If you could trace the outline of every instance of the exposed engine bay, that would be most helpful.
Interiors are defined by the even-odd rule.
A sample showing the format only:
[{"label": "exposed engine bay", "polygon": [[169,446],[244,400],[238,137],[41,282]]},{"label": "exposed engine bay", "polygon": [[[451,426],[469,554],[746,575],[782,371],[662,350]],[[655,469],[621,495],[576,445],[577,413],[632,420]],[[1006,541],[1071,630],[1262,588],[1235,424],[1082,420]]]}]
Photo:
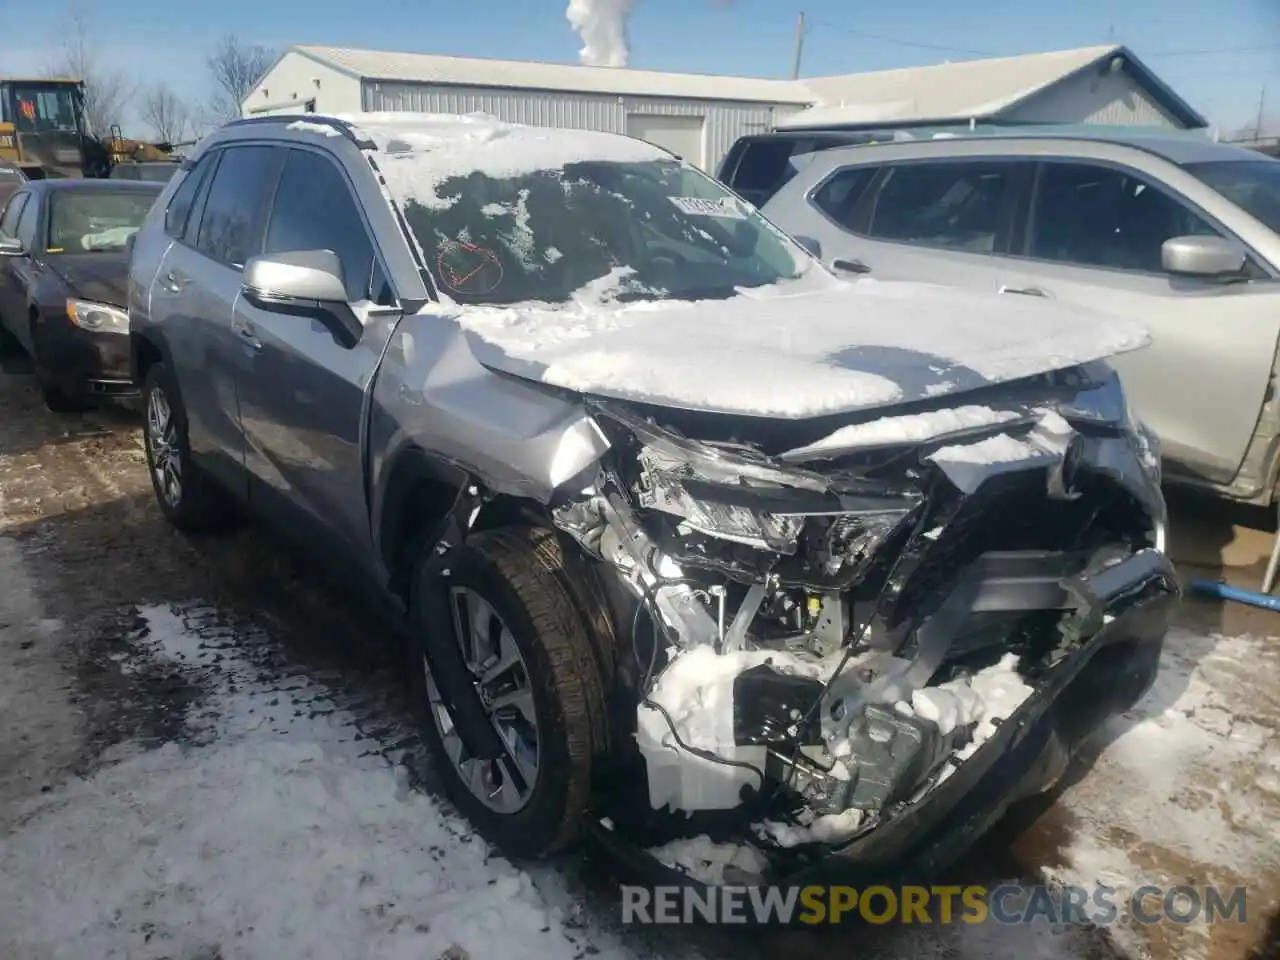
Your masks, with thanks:
[{"label": "exposed engine bay", "polygon": [[949,778],[1036,693],[1044,678],[1111,619],[1117,606],[1151,588],[1164,590],[1164,506],[1159,494],[1159,457],[1152,435],[1108,402],[1115,375],[1079,369],[1022,382],[960,415],[952,406],[843,426],[798,446],[766,430],[616,402],[593,402],[593,415],[612,448],[591,484],[553,510],[554,521],[596,559],[611,590],[621,648],[617,698],[627,701],[620,716],[647,778],[647,812],[630,814],[654,840],[700,830],[700,822],[728,815],[768,848],[845,844],[902,814]]}]

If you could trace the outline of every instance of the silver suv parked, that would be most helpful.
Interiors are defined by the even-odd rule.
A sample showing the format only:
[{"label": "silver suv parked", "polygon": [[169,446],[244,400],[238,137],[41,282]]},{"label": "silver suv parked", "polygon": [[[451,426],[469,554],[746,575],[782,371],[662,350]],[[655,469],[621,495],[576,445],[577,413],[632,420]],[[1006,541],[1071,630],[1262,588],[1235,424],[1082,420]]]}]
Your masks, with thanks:
[{"label": "silver suv parked", "polygon": [[129,289],[132,366],[146,397],[145,449],[160,510],[182,530],[211,526],[236,504],[278,524],[351,585],[365,584],[403,630],[424,733],[452,799],[487,837],[515,855],[545,855],[591,829],[611,843],[646,847],[709,831],[753,848],[734,860],[744,878],[781,879],[832,864],[874,875],[894,859],[937,870],[1019,798],[1052,785],[1079,739],[1109,715],[1129,707],[1152,682],[1177,588],[1166,556],[1158,454],[1103,357],[1142,346],[1143,331],[1049,304],[912,284],[853,285],[831,274],[719,183],[660,149],[622,136],[509,126],[479,118],[385,115],[346,121],[315,116],[236,121],[205,140],[168,185],[135,240]]},{"label": "silver suv parked", "polygon": [[1152,345],[1115,361],[1137,413],[1161,438],[1169,479],[1258,504],[1271,504],[1280,478],[1280,391],[1276,386],[1280,327],[1280,161],[1192,133],[1142,133],[1097,128],[1087,131],[1007,131],[867,145],[848,145],[835,134],[799,133],[755,138],[734,154],[740,163],[723,174],[732,186],[741,183],[771,220],[820,250],[823,261],[851,276],[922,280],[1013,296],[1050,299],[1140,321],[1151,332]]}]

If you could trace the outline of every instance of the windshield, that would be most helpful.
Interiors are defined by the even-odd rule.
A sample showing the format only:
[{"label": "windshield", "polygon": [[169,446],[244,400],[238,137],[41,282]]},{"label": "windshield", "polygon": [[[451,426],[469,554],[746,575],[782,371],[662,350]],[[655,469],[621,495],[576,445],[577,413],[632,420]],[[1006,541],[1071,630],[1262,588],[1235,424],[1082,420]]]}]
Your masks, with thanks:
[{"label": "windshield", "polygon": [[51,198],[47,248],[49,253],[74,253],[120,251],[124,249],[129,236],[140,228],[155,198],[151,193],[104,192],[96,191],[60,191]]},{"label": "windshield", "polygon": [[1257,160],[1219,161],[1186,165],[1186,169],[1209,186],[1274,231],[1280,232],[1280,160],[1261,158]]},{"label": "windshield", "polygon": [[77,124],[76,91],[70,86],[17,85],[9,87],[5,107],[7,116],[19,132],[29,133],[55,131],[77,133],[79,128]]},{"label": "windshield", "polygon": [[405,216],[440,287],[460,303],[506,304],[525,301],[564,302],[589,284],[598,283],[600,293],[620,300],[725,298],[733,295],[735,288],[764,286],[798,276],[807,264],[806,255],[715,181],[676,160],[640,162],[576,162],[559,169],[499,179],[477,172],[444,179],[431,198],[413,197],[405,206]]}]

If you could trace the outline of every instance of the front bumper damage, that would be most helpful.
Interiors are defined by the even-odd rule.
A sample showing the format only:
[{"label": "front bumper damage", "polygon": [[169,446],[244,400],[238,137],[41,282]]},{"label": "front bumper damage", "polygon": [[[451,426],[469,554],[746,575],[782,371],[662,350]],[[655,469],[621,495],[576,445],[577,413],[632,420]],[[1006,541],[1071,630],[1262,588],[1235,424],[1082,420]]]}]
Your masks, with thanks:
[{"label": "front bumper damage", "polygon": [[625,646],[614,683],[616,789],[602,785],[600,811],[614,826],[598,838],[625,860],[637,850],[700,835],[751,849],[713,877],[672,875],[683,882],[774,883],[839,878],[849,881],[931,875],[955,858],[1014,802],[1051,787],[1082,740],[1108,717],[1131,707],[1151,686],[1179,587],[1164,550],[1166,518],[1153,440],[1124,413],[1118,382],[1050,383],[1049,397],[1007,396],[998,414],[977,417],[978,427],[900,443],[828,447],[801,460],[743,439],[698,441],[629,407],[601,404],[594,409],[614,448],[592,483],[554,508],[554,522],[598,562],[611,591],[616,636]]}]

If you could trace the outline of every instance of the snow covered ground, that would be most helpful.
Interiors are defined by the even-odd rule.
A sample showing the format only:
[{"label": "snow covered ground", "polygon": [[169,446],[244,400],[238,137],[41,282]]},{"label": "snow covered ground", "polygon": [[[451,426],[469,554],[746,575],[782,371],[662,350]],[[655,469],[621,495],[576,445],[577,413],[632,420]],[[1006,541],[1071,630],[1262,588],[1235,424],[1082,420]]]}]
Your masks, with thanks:
[{"label": "snow covered ground", "polygon": [[685,929],[643,933],[618,929],[615,897],[584,886],[574,859],[520,873],[489,850],[398,763],[408,755],[415,773],[424,775],[389,674],[399,669],[361,647],[376,632],[324,586],[310,584],[259,529],[200,544],[175,535],[159,519],[138,455],[136,421],[52,417],[22,380],[0,379],[0,604],[0,959],[127,958],[142,960],[316,960],[553,957],[790,960],[955,960],[1140,957],[1244,960],[1280,891],[1280,643],[1273,614],[1189,601],[1167,645],[1161,676],[1140,708],[1110,725],[1095,761],[1076,770],[1062,797],[1005,849],[1009,832],[982,843],[961,879],[979,883],[1043,877],[1062,882],[1247,884],[1249,927],[1054,930],[1045,925],[882,928],[854,931],[711,936]]},{"label": "snow covered ground", "polygon": [[[1247,887],[1250,913],[1256,921],[1280,907],[1280,637],[1203,635],[1176,628],[1168,637],[1157,684],[1136,711],[1112,722],[1105,735],[1111,739],[1089,771],[1065,791],[1059,805],[1067,813],[1061,865],[1045,869],[1048,879],[1077,884],[1103,883],[1130,892],[1142,884]],[[1133,952],[1175,946],[1166,938],[1175,937],[1178,957],[1242,956],[1224,950],[1218,940],[1232,936],[1230,928],[1186,927],[1119,929],[1116,939]]]},{"label": "snow covered ground", "polygon": [[[264,676],[244,651],[263,641],[245,626],[209,630],[218,613],[203,607],[148,607],[116,659],[122,672],[175,669],[198,691],[186,710],[183,740],[154,748],[124,743],[92,774],[36,795],[17,813],[15,829],[0,841],[0,954],[13,958],[98,957],[164,958],[527,957],[636,956],[619,933],[565,911],[569,898],[551,870],[533,880],[490,851],[436,801],[411,785],[409,773],[368,750],[353,718],[335,707],[323,684]],[[1208,637],[1174,633],[1161,679],[1140,710],[1116,723],[1115,736],[1091,771],[1064,795],[1075,829],[1049,879],[1075,883],[1182,882],[1160,850],[1210,871],[1195,882],[1235,883],[1276,871],[1276,802],[1280,795],[1280,747],[1272,730],[1247,717],[1239,690],[1252,685],[1265,640]],[[1033,955],[1075,956],[1074,940],[1047,930],[984,929],[936,934],[905,930],[902,956],[1012,956],[1036,944]],[[1207,934],[1192,929],[1178,955],[1192,958]],[[1144,947],[1136,931],[1120,936],[1137,953]]]},{"label": "snow covered ground", "polygon": [[[149,608],[120,665],[126,672],[171,665],[194,680],[203,694],[186,721],[192,745],[169,743],[151,751],[128,746],[95,774],[41,794],[20,813],[16,830],[0,842],[0,955],[11,958],[97,957],[164,958],[389,957],[582,957],[589,943],[533,885],[531,879],[491,852],[430,797],[411,788],[407,769],[394,769],[360,744],[351,718],[329,708],[324,689],[302,681],[281,689],[238,657],[239,637],[207,642],[189,624],[210,618],[211,610]],[[627,956],[616,943],[595,945],[611,956]]]}]

